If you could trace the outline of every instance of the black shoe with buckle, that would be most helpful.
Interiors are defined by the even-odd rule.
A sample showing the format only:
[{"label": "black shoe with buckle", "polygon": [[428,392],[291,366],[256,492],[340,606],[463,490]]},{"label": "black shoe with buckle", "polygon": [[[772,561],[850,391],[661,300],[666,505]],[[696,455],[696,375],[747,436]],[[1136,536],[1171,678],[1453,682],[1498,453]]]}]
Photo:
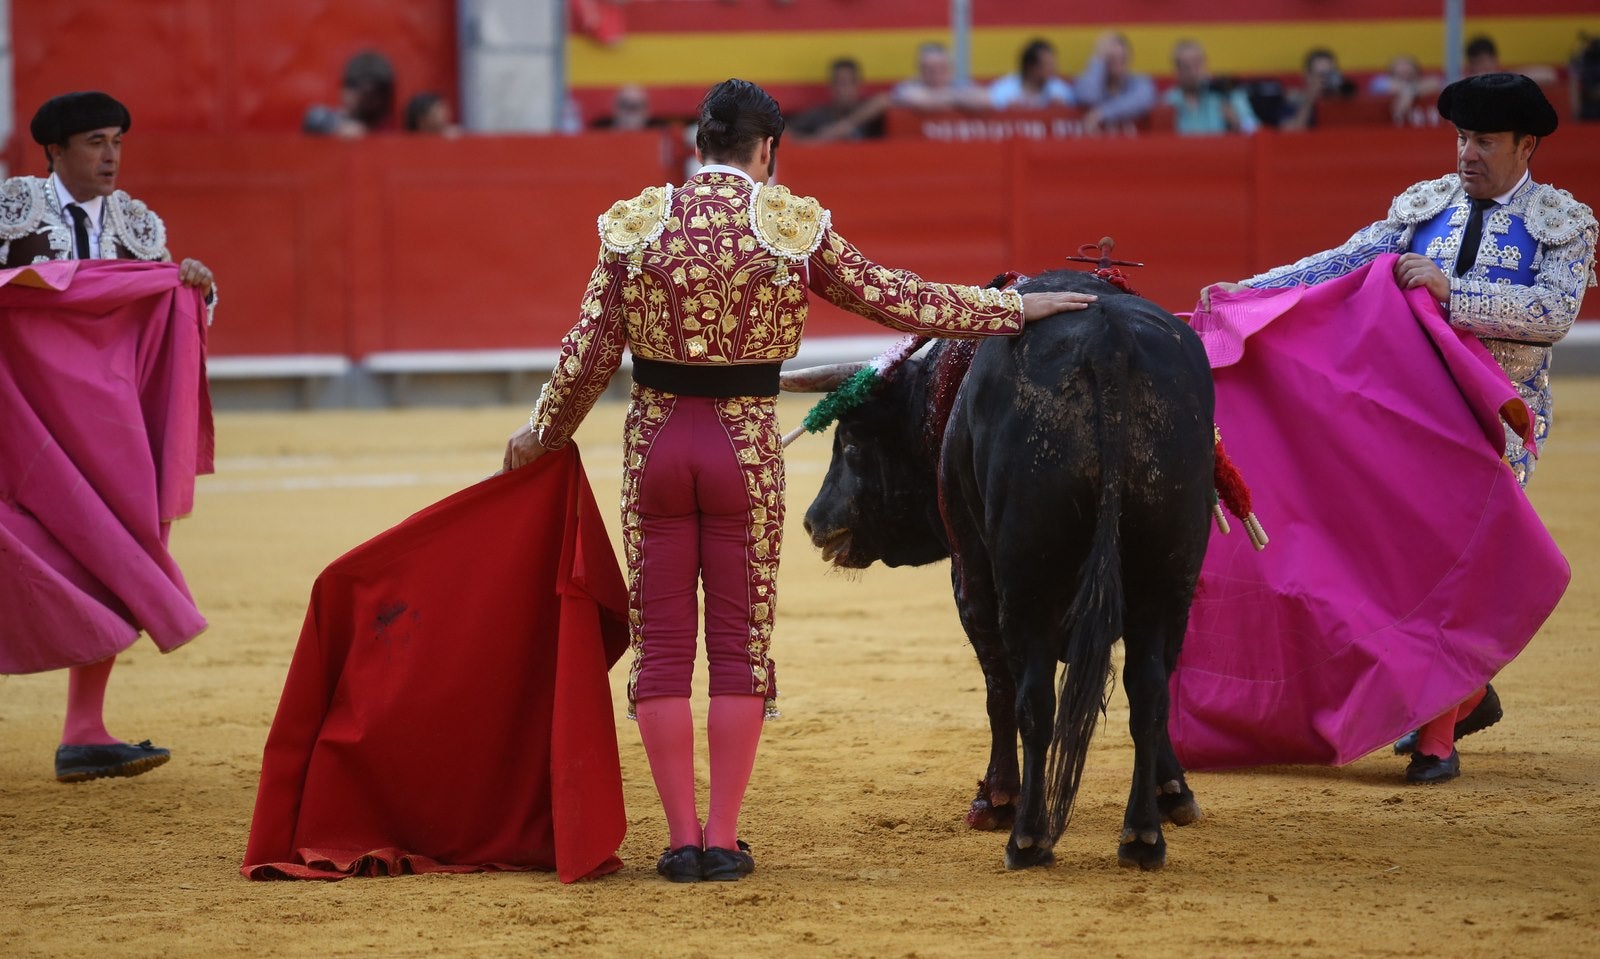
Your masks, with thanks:
[{"label": "black shoe with buckle", "polygon": [[709,881],[736,881],[753,872],[755,867],[749,845],[742,840],[736,840],[737,848],[732,850],[719,847],[705,849],[703,860],[703,878]]},{"label": "black shoe with buckle", "polygon": [[1408,783],[1419,784],[1431,784],[1445,782],[1461,776],[1459,752],[1453,749],[1449,757],[1444,759],[1420,752],[1413,753],[1405,773],[1405,778]]},{"label": "black shoe with buckle", "polygon": [[[1466,736],[1490,727],[1498,722],[1503,716],[1503,710],[1497,694],[1491,684],[1485,684],[1485,695],[1470,712],[1455,723],[1453,730],[1453,738],[1457,741]],[[1404,736],[1394,744],[1394,752],[1398,755],[1414,753],[1420,738],[1420,730],[1414,730]]]},{"label": "black shoe with buckle", "polygon": [[667,849],[659,858],[656,866],[658,874],[674,882],[699,882],[702,878],[702,851],[698,846],[687,845],[674,849]]},{"label": "black shoe with buckle", "polygon": [[170,750],[154,746],[148,739],[137,744],[120,743],[88,745],[59,745],[55,757],[56,780],[63,783],[79,783],[101,778],[137,776],[166,763],[170,758]]}]

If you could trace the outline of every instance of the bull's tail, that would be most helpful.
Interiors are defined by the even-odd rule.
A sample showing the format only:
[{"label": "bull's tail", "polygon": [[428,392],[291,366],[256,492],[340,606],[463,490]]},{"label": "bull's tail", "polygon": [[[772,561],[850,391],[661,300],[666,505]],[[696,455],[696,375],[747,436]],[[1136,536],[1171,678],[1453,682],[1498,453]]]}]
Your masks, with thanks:
[{"label": "bull's tail", "polygon": [[[1110,693],[1112,647],[1123,632],[1124,598],[1120,536],[1121,494],[1127,453],[1125,435],[1112,424],[1125,422],[1124,377],[1098,375],[1101,371],[1092,369],[1092,389],[1096,390],[1095,429],[1100,458],[1100,489],[1098,514],[1091,549],[1080,571],[1078,588],[1067,614],[1068,637],[1064,660],[1067,666],[1058,689],[1058,703],[1046,775],[1050,837],[1057,841],[1066,828],[1081,780],[1090,742],[1099,718],[1105,711]],[[1114,361],[1124,370],[1131,341],[1123,329],[1123,342],[1113,351]]]}]

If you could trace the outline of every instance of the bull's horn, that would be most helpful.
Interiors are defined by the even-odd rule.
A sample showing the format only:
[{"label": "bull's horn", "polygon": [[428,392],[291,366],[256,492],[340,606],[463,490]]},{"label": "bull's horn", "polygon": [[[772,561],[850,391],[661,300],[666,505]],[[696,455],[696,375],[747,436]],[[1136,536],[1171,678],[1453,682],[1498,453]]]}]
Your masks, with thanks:
[{"label": "bull's horn", "polygon": [[857,372],[869,365],[866,361],[831,364],[780,373],[780,388],[787,392],[829,392]]}]

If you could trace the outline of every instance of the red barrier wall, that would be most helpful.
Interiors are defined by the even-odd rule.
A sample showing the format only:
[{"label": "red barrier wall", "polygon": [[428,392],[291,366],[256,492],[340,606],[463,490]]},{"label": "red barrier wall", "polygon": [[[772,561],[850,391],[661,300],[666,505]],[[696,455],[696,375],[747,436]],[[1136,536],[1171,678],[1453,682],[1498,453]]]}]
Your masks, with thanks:
[{"label": "red barrier wall", "polygon": [[138,131],[232,133],[247,131],[297,131],[308,105],[337,105],[343,63],[363,49],[377,49],[390,58],[396,72],[396,113],[413,93],[432,90],[456,99],[458,62],[454,0],[16,0],[10,4],[17,137],[31,153],[26,124],[43,100],[69,90],[104,89],[128,104]]},{"label": "red barrier wall", "polygon": [[[569,326],[598,249],[594,218],[614,201],[652,183],[681,182],[656,134],[334,142],[299,138],[129,135],[122,184],[166,219],[173,253],[204,259],[219,276],[222,299],[211,345],[217,354],[332,352],[358,357],[379,350],[551,347]],[[1160,136],[939,145],[917,140],[814,146],[786,145],[779,156],[783,181],[829,205],[837,228],[872,257],[943,281],[982,282],[1009,268],[1033,273],[1057,265],[1080,244],[1114,235],[1119,256],[1150,264],[1134,273],[1135,286],[1170,310],[1188,310],[1203,283],[1241,277],[1335,244],[1385,212],[1390,197],[1412,182],[1453,169],[1453,137],[1447,131],[1378,129],[1210,138]],[[1540,146],[1535,173],[1593,204],[1600,203],[1600,127],[1570,124]],[[813,312],[812,335],[873,332],[868,322],[823,305]],[[1590,295],[1588,314],[1600,311],[1600,294]]]}]

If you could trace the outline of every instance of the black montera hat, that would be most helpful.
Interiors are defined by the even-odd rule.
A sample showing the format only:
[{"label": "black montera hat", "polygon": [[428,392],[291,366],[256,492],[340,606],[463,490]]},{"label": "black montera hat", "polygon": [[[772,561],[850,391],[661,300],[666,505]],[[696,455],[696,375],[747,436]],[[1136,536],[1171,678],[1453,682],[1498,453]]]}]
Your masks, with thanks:
[{"label": "black montera hat", "polygon": [[124,105],[109,95],[96,91],[65,93],[46,101],[35,114],[30,125],[30,131],[34,140],[41,145],[64,143],[70,136],[87,131],[116,126],[126,132],[131,126],[131,116]]},{"label": "black montera hat", "polygon": [[1467,77],[1447,85],[1438,96],[1437,108],[1439,115],[1459,128],[1479,132],[1511,131],[1545,137],[1554,132],[1558,124],[1557,113],[1537,83],[1526,76],[1510,73],[1492,73]]}]

